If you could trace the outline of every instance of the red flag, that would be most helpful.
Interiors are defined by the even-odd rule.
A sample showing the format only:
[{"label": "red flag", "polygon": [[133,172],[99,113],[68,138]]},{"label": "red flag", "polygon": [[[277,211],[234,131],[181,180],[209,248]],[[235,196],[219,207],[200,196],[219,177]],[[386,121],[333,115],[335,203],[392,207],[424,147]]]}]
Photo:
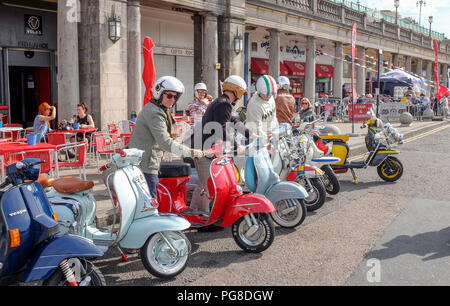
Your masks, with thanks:
[{"label": "red flag", "polygon": [[357,28],[356,30],[357,25],[356,22],[353,26],[352,31],[352,44],[351,42],[352,50],[352,66],[351,73],[352,93],[352,104],[354,104],[356,100],[357,93],[356,92],[356,88],[354,85],[354,69],[356,53],[356,40]]},{"label": "red flag", "polygon": [[434,73],[437,89],[437,101],[441,100],[440,99],[439,95],[440,89],[439,79],[438,72],[439,71],[438,66],[438,45],[436,40],[435,39],[434,44],[435,58]]},{"label": "red flag", "polygon": [[449,97],[450,93],[450,90],[446,87],[444,86],[440,86],[437,93],[437,101],[438,103],[443,96]]},{"label": "red flag", "polygon": [[156,77],[154,64],[153,53],[154,44],[150,37],[146,37],[143,43],[144,68],[142,76],[146,89],[143,102],[145,106],[149,102],[152,97],[152,92]]}]

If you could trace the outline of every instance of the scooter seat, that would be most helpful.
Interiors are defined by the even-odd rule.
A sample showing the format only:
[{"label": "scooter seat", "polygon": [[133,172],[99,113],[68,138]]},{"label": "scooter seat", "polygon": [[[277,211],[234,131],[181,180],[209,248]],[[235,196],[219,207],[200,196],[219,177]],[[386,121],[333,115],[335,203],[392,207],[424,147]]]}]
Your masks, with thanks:
[{"label": "scooter seat", "polygon": [[164,162],[160,164],[160,168],[158,176],[160,178],[167,178],[174,177],[189,176],[191,172],[191,166],[189,163],[177,162]]},{"label": "scooter seat", "polygon": [[85,181],[75,177],[62,177],[64,178],[57,179],[54,181],[52,185],[55,190],[60,193],[65,194],[71,194],[80,192],[93,188],[95,182],[91,181]]}]

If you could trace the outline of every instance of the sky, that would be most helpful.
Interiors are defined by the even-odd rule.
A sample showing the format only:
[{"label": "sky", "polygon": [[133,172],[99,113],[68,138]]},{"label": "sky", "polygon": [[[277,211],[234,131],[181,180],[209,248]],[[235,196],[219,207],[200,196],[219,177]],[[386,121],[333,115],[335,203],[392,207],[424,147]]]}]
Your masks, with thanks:
[{"label": "sky", "polygon": [[[425,6],[422,6],[421,19],[421,25],[428,29],[429,27],[428,16],[433,15],[433,21],[431,27],[433,31],[444,33],[447,38],[450,39],[450,0],[425,0]],[[418,22],[419,20],[419,8],[416,4],[418,0],[400,0],[399,4],[398,13],[403,17],[411,17]],[[394,0],[360,0],[360,4],[371,8],[375,8],[378,10],[390,10],[395,11]],[[351,1],[356,3],[356,0]]]}]

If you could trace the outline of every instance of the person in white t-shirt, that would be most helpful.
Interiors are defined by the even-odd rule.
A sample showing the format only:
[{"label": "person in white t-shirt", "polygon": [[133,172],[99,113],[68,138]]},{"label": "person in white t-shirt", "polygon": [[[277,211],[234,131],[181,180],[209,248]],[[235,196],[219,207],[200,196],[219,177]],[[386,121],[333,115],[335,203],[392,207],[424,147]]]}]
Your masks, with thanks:
[{"label": "person in white t-shirt", "polygon": [[256,81],[256,92],[249,101],[247,106],[246,121],[245,120],[246,125],[251,131],[259,136],[271,134],[275,131],[278,126],[278,122],[276,114],[276,106],[274,97],[277,95],[277,84],[274,78],[268,75],[263,75]]}]

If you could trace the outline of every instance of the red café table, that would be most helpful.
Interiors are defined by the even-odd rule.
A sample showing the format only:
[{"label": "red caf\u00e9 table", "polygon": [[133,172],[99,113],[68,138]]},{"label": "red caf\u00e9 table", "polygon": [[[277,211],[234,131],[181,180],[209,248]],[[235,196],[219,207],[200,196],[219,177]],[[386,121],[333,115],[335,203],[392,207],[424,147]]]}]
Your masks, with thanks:
[{"label": "red caf\u00e9 table", "polygon": [[54,130],[51,132],[49,133],[56,133],[69,134],[73,134],[82,133],[83,135],[83,140],[85,139],[85,135],[90,132],[91,133],[96,132],[97,129],[95,128],[82,128],[75,130],[76,129],[62,130]]},{"label": "red caf\u00e9 table", "polygon": [[[26,143],[0,143],[0,155],[3,160],[3,166],[1,170],[3,176],[4,167],[8,166],[10,164],[10,158],[11,154],[22,152],[29,153],[27,152],[45,151],[49,151],[49,156],[51,156],[51,151],[56,151],[57,149],[56,145],[51,144],[47,143],[37,143],[34,145],[29,145]],[[17,161],[11,161],[12,163]]]}]

